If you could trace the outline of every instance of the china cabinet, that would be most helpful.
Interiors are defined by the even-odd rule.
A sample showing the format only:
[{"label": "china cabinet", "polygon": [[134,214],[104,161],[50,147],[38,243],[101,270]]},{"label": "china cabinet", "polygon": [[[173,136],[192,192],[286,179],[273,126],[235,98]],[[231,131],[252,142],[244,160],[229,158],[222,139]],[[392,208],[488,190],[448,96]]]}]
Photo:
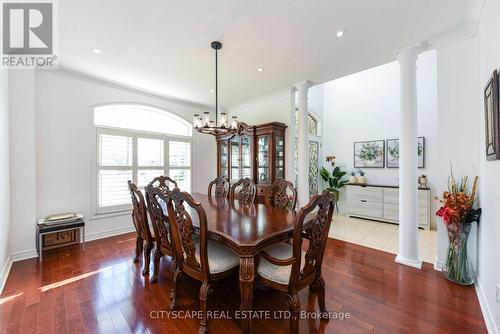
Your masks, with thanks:
[{"label": "china cabinet", "polygon": [[217,136],[217,177],[223,176],[228,178],[231,184],[240,179],[250,177],[258,187],[257,202],[264,202],[264,198],[265,188],[277,180],[285,178],[285,135],[286,125],[278,122],[274,122],[252,126],[240,122],[237,134]]}]

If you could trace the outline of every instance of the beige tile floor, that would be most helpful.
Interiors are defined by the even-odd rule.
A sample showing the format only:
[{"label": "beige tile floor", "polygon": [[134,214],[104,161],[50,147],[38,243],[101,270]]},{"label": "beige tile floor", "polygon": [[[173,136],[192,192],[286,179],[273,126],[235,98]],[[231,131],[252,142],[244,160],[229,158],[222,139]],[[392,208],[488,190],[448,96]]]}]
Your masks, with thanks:
[{"label": "beige tile floor", "polygon": [[[397,254],[399,245],[399,225],[372,221],[354,218],[350,218],[342,214],[335,214],[333,220],[330,230],[329,236],[341,240],[392,253]],[[437,251],[437,231],[419,230],[419,250],[421,259],[425,262],[434,264]]]}]

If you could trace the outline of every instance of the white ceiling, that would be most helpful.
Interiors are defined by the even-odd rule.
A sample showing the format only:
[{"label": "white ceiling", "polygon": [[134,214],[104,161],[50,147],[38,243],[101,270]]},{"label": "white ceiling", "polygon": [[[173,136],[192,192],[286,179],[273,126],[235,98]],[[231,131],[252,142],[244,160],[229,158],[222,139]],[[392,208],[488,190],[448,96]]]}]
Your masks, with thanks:
[{"label": "white ceiling", "polygon": [[[58,38],[59,42],[58,51],[61,66],[164,95],[206,104],[213,104],[214,72],[213,52],[209,45],[212,40],[221,40],[224,45],[219,58],[221,104],[228,106],[287,87],[304,79],[320,83],[394,60],[393,52],[459,26],[466,21],[466,0],[210,0],[58,0],[59,19]],[[338,29],[346,29],[346,36],[340,40],[335,36]],[[99,55],[92,52],[94,47],[103,51]],[[265,72],[258,72],[257,67],[265,67]]]}]

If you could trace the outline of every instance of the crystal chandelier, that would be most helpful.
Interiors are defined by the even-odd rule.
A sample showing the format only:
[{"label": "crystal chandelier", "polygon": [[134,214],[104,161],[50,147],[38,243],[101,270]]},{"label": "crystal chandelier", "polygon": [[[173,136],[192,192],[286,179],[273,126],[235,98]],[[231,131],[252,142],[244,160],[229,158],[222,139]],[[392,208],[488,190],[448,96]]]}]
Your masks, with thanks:
[{"label": "crystal chandelier", "polygon": [[222,48],[222,43],[215,41],[211,43],[211,47],[215,50],[215,121],[211,119],[210,112],[204,112],[203,116],[198,114],[194,114],[193,125],[196,130],[201,133],[215,135],[219,135],[236,133],[238,128],[238,121],[236,116],[232,116],[231,122],[229,124],[227,117],[227,113],[223,112],[220,113],[220,123],[218,115],[219,114],[218,107],[218,64],[217,51]]}]

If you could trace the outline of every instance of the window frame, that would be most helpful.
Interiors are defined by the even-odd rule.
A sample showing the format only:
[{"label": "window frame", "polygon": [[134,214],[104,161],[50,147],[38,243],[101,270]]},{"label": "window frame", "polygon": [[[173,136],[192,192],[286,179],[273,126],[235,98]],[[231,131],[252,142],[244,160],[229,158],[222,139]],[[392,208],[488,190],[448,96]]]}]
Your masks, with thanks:
[{"label": "window frame", "polygon": [[[102,170],[132,170],[132,181],[137,184],[138,182],[138,170],[158,170],[160,175],[169,175],[169,171],[175,169],[186,170],[190,170],[190,187],[189,192],[192,191],[194,182],[193,163],[193,137],[163,133],[105,126],[96,125],[92,113],[92,147],[95,149],[91,153],[91,195],[92,211],[95,216],[110,214],[116,214],[128,212],[132,211],[132,203],[127,204],[101,207],[99,196],[99,172]],[[132,138],[132,166],[99,166],[99,159],[101,151],[99,137],[102,134],[109,135],[126,136]],[[163,140],[163,159],[164,166],[138,166],[138,138],[155,139]],[[186,142],[190,144],[190,167],[170,167],[169,146],[170,141]],[[97,107],[103,107],[102,106],[95,106],[92,110],[94,113]],[[171,113],[158,108],[160,110],[166,113],[171,114]],[[174,116],[178,118],[179,116],[172,114]]]}]

